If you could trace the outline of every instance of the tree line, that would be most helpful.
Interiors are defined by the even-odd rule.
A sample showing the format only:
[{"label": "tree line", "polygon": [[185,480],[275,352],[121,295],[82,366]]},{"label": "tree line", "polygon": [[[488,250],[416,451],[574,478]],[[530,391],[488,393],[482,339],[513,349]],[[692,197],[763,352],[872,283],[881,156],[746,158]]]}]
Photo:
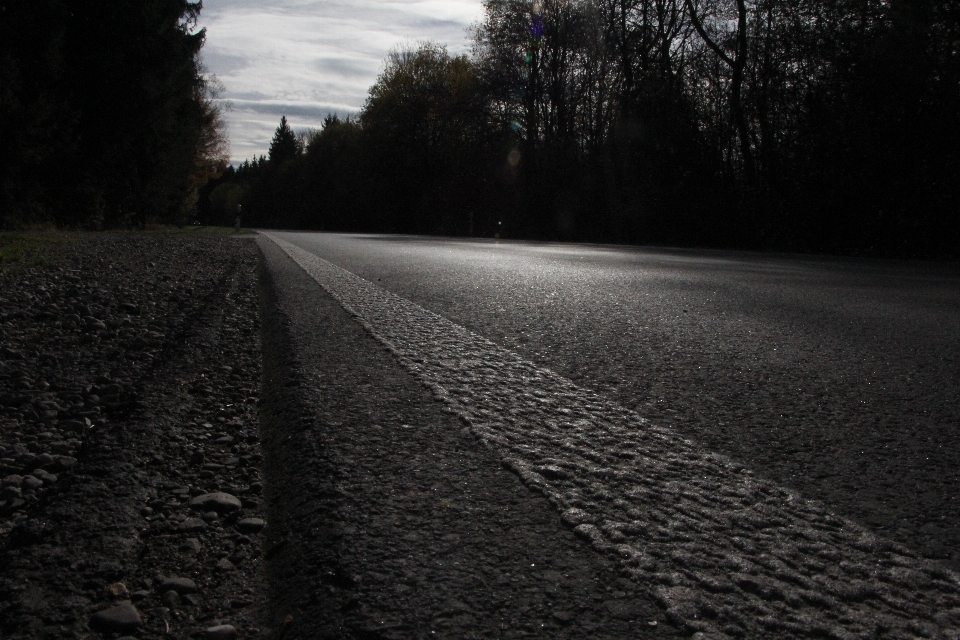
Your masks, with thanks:
[{"label": "tree line", "polygon": [[122,227],[154,222],[181,223],[195,215],[199,189],[226,167],[226,140],[221,115],[214,100],[216,85],[202,76],[199,58],[205,31],[196,29],[201,3],[173,0],[0,0],[0,159],[0,228],[42,224],[65,226]]},{"label": "tree line", "polygon": [[205,220],[231,222],[242,204],[245,224],[287,228],[490,236],[734,247],[892,256],[957,257],[960,248],[960,4],[945,0],[486,0],[469,55],[451,56],[443,46],[427,43],[398,49],[389,56],[359,115],[349,118],[328,117],[320,130],[296,135],[283,118],[267,155],[231,169],[202,189],[199,208]]}]

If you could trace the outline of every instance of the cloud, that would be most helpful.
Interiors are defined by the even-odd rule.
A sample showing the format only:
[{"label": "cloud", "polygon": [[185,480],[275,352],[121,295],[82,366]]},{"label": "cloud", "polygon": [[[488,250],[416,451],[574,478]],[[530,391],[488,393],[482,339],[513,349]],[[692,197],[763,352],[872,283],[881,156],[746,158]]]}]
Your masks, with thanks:
[{"label": "cloud", "polygon": [[352,115],[362,106],[388,52],[398,44],[427,40],[447,45],[452,54],[469,50],[467,28],[482,17],[482,0],[276,0],[266,3],[261,0],[205,0],[200,22],[208,30],[203,55],[205,67],[227,87],[223,97],[233,103],[233,110],[225,114],[231,141],[231,157],[234,161],[265,153],[281,115],[287,115],[292,127],[318,127],[327,114]]}]

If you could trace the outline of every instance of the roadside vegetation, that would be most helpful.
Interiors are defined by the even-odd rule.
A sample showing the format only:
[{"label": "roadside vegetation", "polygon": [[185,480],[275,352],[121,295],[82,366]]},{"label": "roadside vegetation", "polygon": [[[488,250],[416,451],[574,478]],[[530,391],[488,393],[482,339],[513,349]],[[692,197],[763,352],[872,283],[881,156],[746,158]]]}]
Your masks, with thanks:
[{"label": "roadside vegetation", "polygon": [[186,225],[197,218],[205,225],[232,227],[240,207],[243,224],[260,227],[726,247],[882,256],[957,259],[960,255],[960,11],[955,1],[933,0],[485,0],[469,55],[451,55],[441,43],[401,46],[390,54],[361,111],[348,117],[330,114],[320,130],[295,132],[283,117],[267,154],[228,168],[217,81],[202,74],[199,56],[206,34],[196,26],[202,3],[185,0],[99,1],[38,0],[3,4],[0,45],[0,228],[142,229],[151,224]]},{"label": "roadside vegetation", "polygon": [[47,251],[49,247],[69,242],[77,241],[75,236],[51,231],[44,232],[22,233],[0,232],[0,273],[7,272],[17,272],[27,267],[51,265],[55,260],[51,252]]},{"label": "roadside vegetation", "polygon": [[221,114],[214,100],[218,86],[215,79],[203,77],[198,57],[206,34],[196,26],[202,3],[185,0],[148,0],[109,2],[94,0],[40,0],[2,3],[0,26],[0,191],[0,228],[11,229],[49,225],[61,228],[106,228],[141,227],[152,222],[183,224],[194,217],[198,189],[226,166],[226,145]]},{"label": "roadside vegetation", "polygon": [[935,0],[486,0],[469,56],[452,56],[442,45],[427,43],[399,48],[390,55],[361,112],[353,118],[329,117],[320,131],[295,133],[283,118],[267,157],[254,158],[207,184],[199,198],[201,220],[230,224],[240,203],[246,223],[265,227],[511,237],[734,247],[889,256],[958,257],[960,243],[960,15],[956,2]]}]

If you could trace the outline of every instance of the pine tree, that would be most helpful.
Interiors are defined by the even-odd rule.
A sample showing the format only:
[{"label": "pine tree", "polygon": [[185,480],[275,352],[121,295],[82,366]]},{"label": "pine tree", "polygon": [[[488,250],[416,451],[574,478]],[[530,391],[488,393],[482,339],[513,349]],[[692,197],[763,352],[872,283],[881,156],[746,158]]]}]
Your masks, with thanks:
[{"label": "pine tree", "polygon": [[285,116],[283,116],[272,140],[269,152],[269,159],[272,165],[278,166],[289,160],[298,156],[302,150],[300,141],[288,124]]}]

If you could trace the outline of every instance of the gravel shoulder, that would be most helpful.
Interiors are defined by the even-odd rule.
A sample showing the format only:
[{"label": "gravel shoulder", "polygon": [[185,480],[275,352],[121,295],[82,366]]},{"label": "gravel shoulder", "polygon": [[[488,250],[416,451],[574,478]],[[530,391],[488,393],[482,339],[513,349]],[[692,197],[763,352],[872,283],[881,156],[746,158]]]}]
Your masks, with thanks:
[{"label": "gravel shoulder", "polygon": [[257,397],[259,393],[260,359],[256,289],[257,251],[251,240],[161,234],[78,235],[71,243],[48,248],[50,264],[0,276],[0,479],[0,636],[12,638],[69,637],[251,637],[259,635],[265,600],[259,539],[264,523],[260,492]]}]

